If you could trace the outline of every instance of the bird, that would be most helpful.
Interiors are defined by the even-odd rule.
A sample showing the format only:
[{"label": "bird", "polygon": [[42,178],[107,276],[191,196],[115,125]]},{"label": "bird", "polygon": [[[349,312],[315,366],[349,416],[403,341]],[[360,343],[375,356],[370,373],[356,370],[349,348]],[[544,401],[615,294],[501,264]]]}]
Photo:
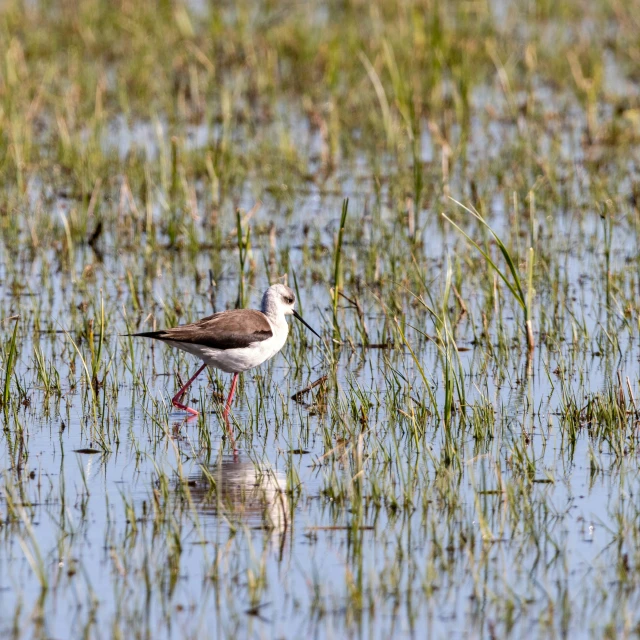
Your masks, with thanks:
[{"label": "bird", "polygon": [[199,357],[204,363],[172,398],[172,405],[195,417],[199,412],[183,403],[182,399],[187,390],[203,370],[208,366],[233,374],[232,382],[223,415],[227,420],[236,388],[239,373],[255,368],[272,357],[282,349],[288,336],[289,326],[285,317],[291,314],[320,339],[320,335],[295,311],[296,296],[292,289],[282,284],[274,284],[267,289],[262,298],[261,309],[234,309],[215,313],[196,322],[161,330],[131,334],[132,336],[155,339]]}]

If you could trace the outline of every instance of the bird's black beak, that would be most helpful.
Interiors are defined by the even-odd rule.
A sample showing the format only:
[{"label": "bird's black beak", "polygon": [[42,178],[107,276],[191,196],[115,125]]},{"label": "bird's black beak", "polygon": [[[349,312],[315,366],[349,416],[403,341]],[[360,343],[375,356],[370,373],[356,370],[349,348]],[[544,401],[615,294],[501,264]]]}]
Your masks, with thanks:
[{"label": "bird's black beak", "polygon": [[305,326],[314,334],[319,338],[321,339],[321,337],[304,319],[294,310],[292,310],[292,313],[296,319],[297,319]]}]

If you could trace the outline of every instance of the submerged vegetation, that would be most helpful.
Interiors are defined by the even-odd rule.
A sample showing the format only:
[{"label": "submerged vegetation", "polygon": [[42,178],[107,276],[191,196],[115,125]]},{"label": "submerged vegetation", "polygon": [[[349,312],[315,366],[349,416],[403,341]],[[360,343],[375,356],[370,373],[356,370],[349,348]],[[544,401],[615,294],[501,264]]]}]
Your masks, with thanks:
[{"label": "submerged vegetation", "polygon": [[[640,5],[639,0],[438,2],[434,0],[181,2],[177,0],[9,0],[0,6],[0,623],[2,637],[347,637],[457,636],[627,637],[640,630],[639,540],[640,262]],[[139,344],[124,334],[187,322],[224,308],[256,304],[267,284],[284,279],[295,289],[303,316],[324,336],[320,342],[295,325],[281,355],[241,377],[228,435],[220,406],[230,379],[213,370],[188,392],[201,416],[188,421],[171,407],[173,391],[196,370],[194,359],[158,344]]]}]

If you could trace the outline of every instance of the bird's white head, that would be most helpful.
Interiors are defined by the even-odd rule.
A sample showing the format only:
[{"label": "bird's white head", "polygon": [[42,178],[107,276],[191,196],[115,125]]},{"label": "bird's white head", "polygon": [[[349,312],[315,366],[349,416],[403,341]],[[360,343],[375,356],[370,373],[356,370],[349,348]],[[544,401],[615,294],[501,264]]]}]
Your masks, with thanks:
[{"label": "bird's white head", "polygon": [[277,324],[287,321],[283,318],[287,315],[293,315],[299,320],[311,331],[317,336],[320,337],[318,333],[306,323],[300,315],[295,310],[296,297],[294,291],[288,287],[282,284],[275,284],[268,288],[263,297],[262,302],[262,312]]},{"label": "bird's white head", "polygon": [[284,315],[292,315],[294,311],[294,307],[296,300],[295,294],[292,289],[282,284],[274,284],[265,291],[262,301],[262,311],[267,315],[275,318]]}]

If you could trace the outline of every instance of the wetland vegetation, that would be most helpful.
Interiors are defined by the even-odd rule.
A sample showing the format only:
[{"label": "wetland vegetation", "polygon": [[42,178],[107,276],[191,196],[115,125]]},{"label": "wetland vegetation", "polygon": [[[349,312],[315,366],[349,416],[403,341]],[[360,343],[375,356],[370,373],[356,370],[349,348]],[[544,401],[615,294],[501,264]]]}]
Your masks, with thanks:
[{"label": "wetland vegetation", "polygon": [[[16,638],[437,637],[631,637],[640,632],[640,479],[638,470],[640,379],[640,4],[638,0],[540,1],[337,0],[205,2],[172,0],[5,0],[0,12],[0,636]],[[214,371],[200,377],[188,394],[201,416],[190,420],[170,406],[172,393],[196,370],[196,359],[159,344],[135,342],[124,334],[175,325],[234,306],[256,306],[269,283],[285,280],[296,290],[301,313],[324,338],[320,342],[295,323],[283,352],[241,378],[232,412],[233,442],[226,433],[221,403],[231,378]]]}]

